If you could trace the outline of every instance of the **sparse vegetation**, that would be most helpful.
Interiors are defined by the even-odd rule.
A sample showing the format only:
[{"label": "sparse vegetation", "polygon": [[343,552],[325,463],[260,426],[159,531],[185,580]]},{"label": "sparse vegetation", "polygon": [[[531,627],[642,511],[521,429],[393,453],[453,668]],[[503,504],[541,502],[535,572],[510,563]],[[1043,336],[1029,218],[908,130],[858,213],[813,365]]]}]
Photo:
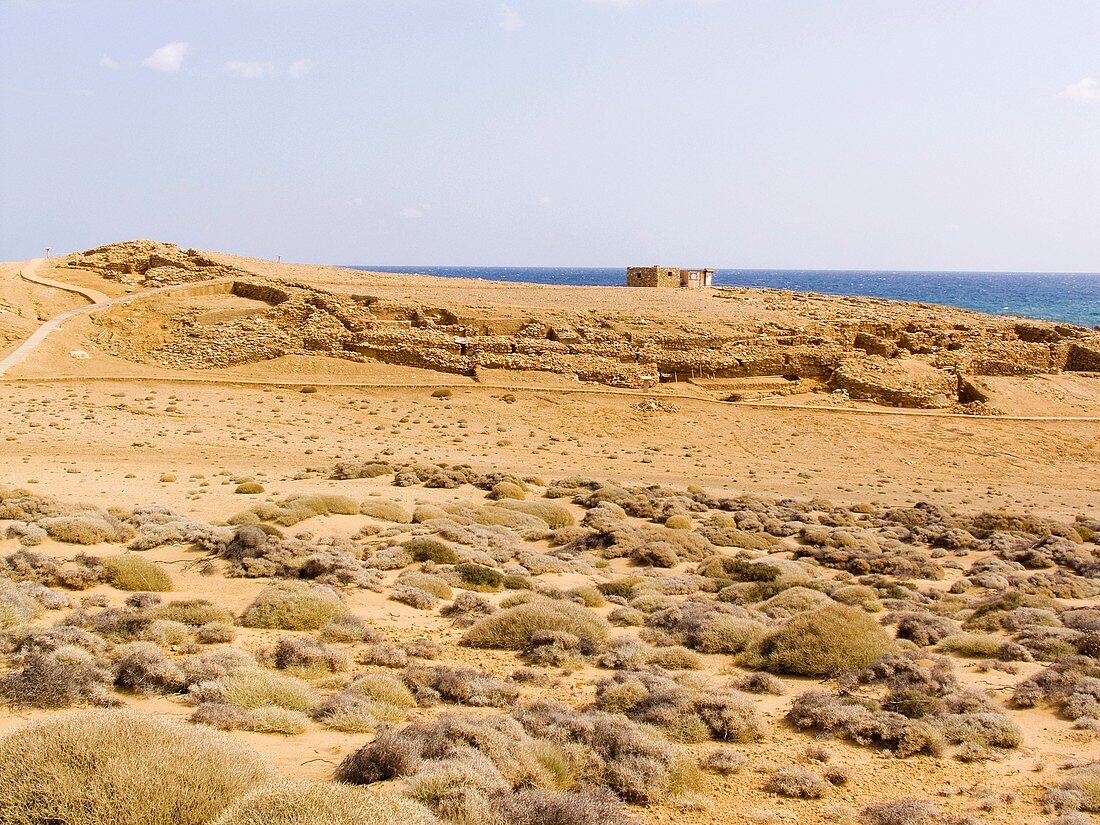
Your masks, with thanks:
[{"label": "sparse vegetation", "polygon": [[340,596],[331,588],[294,581],[273,582],[263,589],[241,615],[241,624],[247,627],[289,630],[315,630],[347,611]]},{"label": "sparse vegetation", "polygon": [[63,822],[69,825],[92,825],[109,822],[121,825],[155,825],[159,823],[205,825],[243,795],[275,778],[273,770],[257,755],[220,733],[166,722],[131,711],[95,710],[38,720],[22,726],[0,738],[0,820],[10,825],[40,825],[47,822]]}]

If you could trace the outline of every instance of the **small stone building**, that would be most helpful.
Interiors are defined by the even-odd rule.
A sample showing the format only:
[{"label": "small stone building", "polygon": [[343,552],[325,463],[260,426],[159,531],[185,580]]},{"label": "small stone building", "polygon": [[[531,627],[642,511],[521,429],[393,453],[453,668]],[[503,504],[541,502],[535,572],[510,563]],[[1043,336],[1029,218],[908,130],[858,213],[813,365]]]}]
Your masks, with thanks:
[{"label": "small stone building", "polygon": [[684,288],[700,288],[713,286],[713,269],[706,268],[686,269],[654,265],[647,267],[627,267],[626,285],[632,287],[661,287]]}]

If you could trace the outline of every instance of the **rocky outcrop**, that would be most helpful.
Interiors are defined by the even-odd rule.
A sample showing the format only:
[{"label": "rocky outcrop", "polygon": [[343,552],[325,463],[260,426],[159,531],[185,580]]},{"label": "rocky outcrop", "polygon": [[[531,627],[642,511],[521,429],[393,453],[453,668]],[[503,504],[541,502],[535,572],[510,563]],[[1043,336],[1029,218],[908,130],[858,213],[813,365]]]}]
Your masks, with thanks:
[{"label": "rocky outcrop", "polygon": [[218,263],[191,249],[182,250],[174,244],[145,240],[135,240],[102,246],[69,256],[62,264],[67,267],[92,271],[105,278],[133,286],[154,287],[173,285],[245,274],[239,270]]},{"label": "rocky outcrop", "polygon": [[888,359],[877,355],[864,358],[846,358],[834,372],[829,381],[831,388],[845,390],[850,398],[870,401],[891,406],[921,408],[944,408],[954,406],[959,401],[959,378],[951,372],[933,367],[926,362],[914,358]]}]

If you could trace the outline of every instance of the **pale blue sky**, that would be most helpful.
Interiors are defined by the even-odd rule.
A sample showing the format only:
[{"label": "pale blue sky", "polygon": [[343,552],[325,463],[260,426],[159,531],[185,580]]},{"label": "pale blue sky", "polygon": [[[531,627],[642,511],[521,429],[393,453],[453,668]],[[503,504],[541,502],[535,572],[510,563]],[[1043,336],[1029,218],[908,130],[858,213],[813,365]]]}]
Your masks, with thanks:
[{"label": "pale blue sky", "polygon": [[661,261],[731,267],[1100,270],[1100,1],[868,0],[863,2],[767,0],[381,0],[289,2],[41,2],[0,0],[0,260],[28,258],[48,244],[61,252],[142,236],[265,257],[344,263],[616,266]]}]

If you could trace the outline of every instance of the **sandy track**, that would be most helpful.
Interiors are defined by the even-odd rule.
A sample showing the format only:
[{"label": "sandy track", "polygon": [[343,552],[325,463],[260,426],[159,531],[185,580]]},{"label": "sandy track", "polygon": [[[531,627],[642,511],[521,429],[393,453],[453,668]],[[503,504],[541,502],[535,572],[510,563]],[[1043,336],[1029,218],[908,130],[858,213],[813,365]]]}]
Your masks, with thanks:
[{"label": "sandy track", "polygon": [[[96,290],[37,276],[36,269],[45,259],[34,259],[26,263],[19,274],[27,281],[79,294],[91,301],[89,305],[75,308],[52,318],[41,325],[31,336],[12,352],[0,361],[0,379],[4,376],[10,369],[25,360],[51,333],[60,328],[64,322],[76,316],[88,314],[114,305],[152,296],[195,288],[198,284],[190,283],[155,288],[113,298]],[[200,283],[203,287],[225,279],[217,279]]]}]

